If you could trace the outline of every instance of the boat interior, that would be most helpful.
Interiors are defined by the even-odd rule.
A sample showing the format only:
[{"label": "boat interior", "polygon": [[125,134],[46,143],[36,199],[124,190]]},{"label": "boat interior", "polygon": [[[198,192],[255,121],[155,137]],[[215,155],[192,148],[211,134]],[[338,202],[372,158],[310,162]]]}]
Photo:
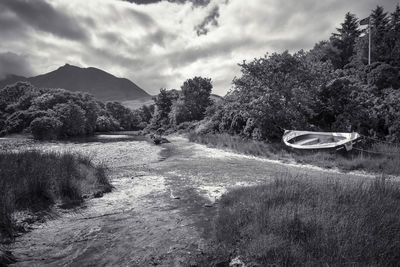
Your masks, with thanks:
[{"label": "boat interior", "polygon": [[290,142],[288,143],[299,145],[311,145],[320,144],[335,143],[342,140],[346,139],[345,137],[341,136],[326,135],[320,134],[305,134],[293,138],[287,141]]}]

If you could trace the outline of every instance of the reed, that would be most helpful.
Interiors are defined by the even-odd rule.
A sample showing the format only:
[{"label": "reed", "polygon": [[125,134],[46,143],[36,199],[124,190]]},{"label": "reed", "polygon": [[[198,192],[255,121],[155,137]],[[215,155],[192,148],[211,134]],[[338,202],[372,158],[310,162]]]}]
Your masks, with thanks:
[{"label": "reed", "polygon": [[104,192],[110,191],[112,187],[107,177],[105,166],[95,166],[89,158],[78,154],[32,151],[24,151],[18,152],[2,151],[0,157],[0,240],[11,239],[18,228],[12,215],[16,211],[22,211],[27,210],[36,213],[50,210],[52,206],[56,204],[64,208],[74,207],[82,203],[85,196],[94,194],[99,191]]},{"label": "reed", "polygon": [[274,182],[260,186],[243,188],[232,191],[223,196],[220,202],[218,214],[215,223],[215,240],[219,245],[217,258],[223,255],[227,258],[239,255],[245,258],[245,262],[254,262],[261,266],[396,266],[400,259],[400,185],[381,179],[364,183],[345,182],[329,179],[312,180],[305,177],[290,177],[284,174],[284,177],[277,177]]}]

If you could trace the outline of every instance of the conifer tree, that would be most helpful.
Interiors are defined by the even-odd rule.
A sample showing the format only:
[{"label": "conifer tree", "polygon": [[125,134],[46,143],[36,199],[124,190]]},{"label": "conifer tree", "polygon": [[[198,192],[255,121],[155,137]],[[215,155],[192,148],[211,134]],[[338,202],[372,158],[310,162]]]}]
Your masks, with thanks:
[{"label": "conifer tree", "polygon": [[341,24],[341,28],[337,28],[338,33],[333,33],[330,40],[333,46],[339,50],[339,57],[337,62],[332,62],[335,66],[335,68],[342,68],[349,63],[354,52],[354,48],[356,41],[356,39],[360,36],[361,32],[359,28],[357,17],[349,12],[345,16],[345,21]]},{"label": "conifer tree", "polygon": [[390,48],[387,43],[387,38],[389,30],[389,20],[387,12],[384,12],[383,6],[378,6],[371,12],[371,36],[372,34],[371,41],[371,62],[387,62],[390,60],[388,56],[391,53],[389,52]]}]

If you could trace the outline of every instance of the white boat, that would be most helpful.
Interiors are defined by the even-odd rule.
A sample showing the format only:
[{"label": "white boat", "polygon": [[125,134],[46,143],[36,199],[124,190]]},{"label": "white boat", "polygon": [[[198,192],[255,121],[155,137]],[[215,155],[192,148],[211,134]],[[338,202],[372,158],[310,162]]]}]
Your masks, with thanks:
[{"label": "white boat", "polygon": [[301,131],[290,130],[286,130],[282,138],[284,143],[288,146],[293,148],[300,149],[329,149],[334,148],[338,149],[344,147],[347,151],[352,150],[353,144],[361,137],[357,132],[349,133],[323,132]]}]

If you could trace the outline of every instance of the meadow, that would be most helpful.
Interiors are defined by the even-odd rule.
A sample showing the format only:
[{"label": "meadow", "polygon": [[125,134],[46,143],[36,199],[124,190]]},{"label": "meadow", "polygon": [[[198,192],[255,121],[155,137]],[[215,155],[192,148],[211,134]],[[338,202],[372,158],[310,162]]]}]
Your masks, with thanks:
[{"label": "meadow", "polygon": [[340,182],[322,177],[319,181],[311,180],[306,177],[286,177],[276,177],[272,183],[260,186],[236,189],[223,196],[220,202],[218,214],[215,223],[215,239],[219,244],[219,249],[215,250],[218,256],[230,254],[240,255],[245,263],[253,263],[257,266],[396,266],[400,260],[400,191],[399,184],[388,181],[383,178],[364,182]]},{"label": "meadow", "polygon": [[341,151],[300,151],[287,148],[283,143],[267,143],[244,138],[227,134],[199,134],[191,131],[188,135],[190,141],[199,143],[218,148],[227,149],[240,153],[268,158],[276,160],[281,160],[285,162],[296,162],[300,164],[308,164],[330,169],[337,168],[342,171],[364,171],[378,174],[382,173],[390,175],[400,175],[400,146],[382,143],[369,144],[367,150],[362,151],[355,149],[349,152]]}]

